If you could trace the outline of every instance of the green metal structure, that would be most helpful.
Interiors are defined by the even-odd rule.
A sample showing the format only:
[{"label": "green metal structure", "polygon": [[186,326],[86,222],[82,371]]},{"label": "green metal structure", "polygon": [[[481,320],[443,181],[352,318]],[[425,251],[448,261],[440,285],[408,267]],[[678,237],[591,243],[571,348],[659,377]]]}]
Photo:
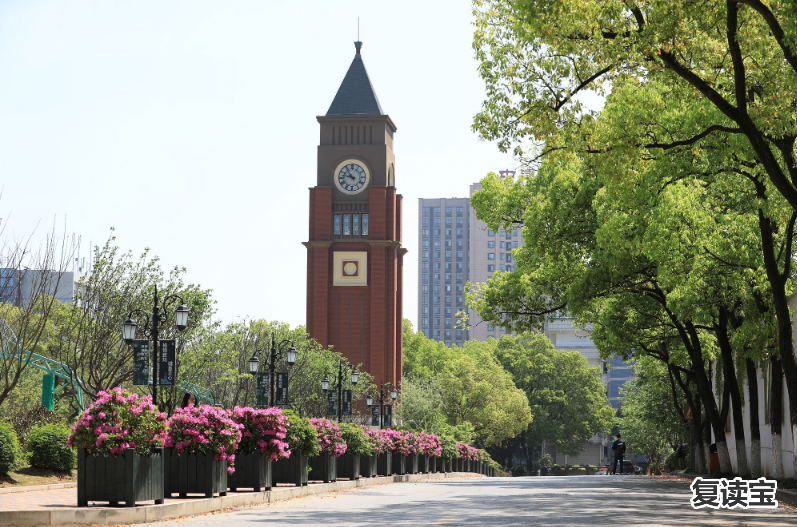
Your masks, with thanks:
[{"label": "green metal structure", "polygon": [[[21,356],[21,362],[29,361],[28,364],[53,376],[67,381],[53,391],[53,395],[57,394],[67,386],[73,385],[75,389],[77,402],[81,411],[85,409],[83,392],[80,379],[76,375],[67,365],[46,357],[27,351],[20,351],[16,336],[4,320],[0,329],[0,342],[2,346],[1,352],[3,358],[15,358]],[[179,389],[193,394],[199,403],[214,404],[211,390],[187,381],[181,381],[176,384]]]}]

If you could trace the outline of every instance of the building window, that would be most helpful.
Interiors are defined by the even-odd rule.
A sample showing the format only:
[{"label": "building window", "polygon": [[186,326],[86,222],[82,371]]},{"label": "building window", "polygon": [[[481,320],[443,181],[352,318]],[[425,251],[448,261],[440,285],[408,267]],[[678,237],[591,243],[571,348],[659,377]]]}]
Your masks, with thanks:
[{"label": "building window", "polygon": [[459,217],[457,219],[457,224],[459,225],[463,225],[463,218]]},{"label": "building window", "polygon": [[434,332],[435,338],[440,338],[440,332],[439,330],[435,330]]},{"label": "building window", "polygon": [[463,207],[457,207],[456,210],[457,214],[462,214],[463,212]]},{"label": "building window", "polygon": [[503,271],[501,272],[505,271],[505,267],[502,263],[500,266],[500,271]]},{"label": "building window", "polygon": [[505,230],[502,228],[500,228],[499,231],[499,236],[504,236],[505,234]]},{"label": "building window", "polygon": [[494,328],[493,324],[489,323],[488,324],[488,328],[487,326],[488,331],[493,331],[494,329]]},{"label": "building window", "polygon": [[437,261],[436,261],[434,265],[434,269],[437,270],[439,270],[441,267],[441,262]]},{"label": "building window", "polygon": [[429,304],[428,303],[428,296],[424,295],[423,297],[422,295],[422,303],[425,305]]},{"label": "building window", "polygon": [[440,293],[440,285],[434,285],[434,292],[436,293]]},{"label": "building window", "polygon": [[434,256],[436,259],[440,259],[441,252],[439,251],[434,251]]},{"label": "building window", "polygon": [[369,233],[369,215],[367,214],[362,214],[361,234],[366,237]]},{"label": "building window", "polygon": [[451,303],[451,296],[446,296],[445,299],[446,303]]},{"label": "building window", "polygon": [[457,280],[459,281],[463,280],[463,273],[457,273]]},{"label": "building window", "polygon": [[446,225],[451,225],[452,223],[452,218],[450,217],[446,217]]},{"label": "building window", "polygon": [[451,290],[451,285],[445,285],[445,288],[446,292],[450,292]]},{"label": "building window", "polygon": [[451,330],[446,329],[445,332],[445,336],[450,338],[451,336]]},{"label": "building window", "polygon": [[428,314],[429,312],[429,308],[427,307],[423,307],[422,309],[422,313],[424,314]]},{"label": "building window", "polygon": [[441,222],[440,218],[435,218],[434,224],[436,227],[440,227],[441,226]]},{"label": "building window", "polygon": [[448,237],[449,236],[451,236],[452,230],[449,228],[448,227],[445,231],[445,235]]},{"label": "building window", "polygon": [[445,320],[445,324],[446,326],[450,326],[451,324],[451,318],[446,318]]},{"label": "building window", "polygon": [[445,313],[447,314],[451,314],[452,312],[452,308],[450,307],[446,307],[445,309]]},{"label": "building window", "polygon": [[439,273],[434,273],[434,281],[439,282],[440,280],[441,274]]},{"label": "building window", "polygon": [[434,240],[434,244],[435,248],[439,248],[440,246],[440,241],[441,240],[438,239]]},{"label": "building window", "polygon": [[448,250],[444,252],[446,253],[445,254],[446,258],[451,258],[452,256],[452,251]]},{"label": "building window", "polygon": [[446,214],[451,214],[452,212],[452,207],[446,207]]},{"label": "building window", "polygon": [[464,302],[463,298],[465,297],[461,296],[457,296],[457,302],[458,304],[462,304]]},{"label": "building window", "polygon": [[359,214],[354,214],[352,218],[353,224],[353,235],[355,236],[359,236],[360,227],[359,220]]},{"label": "building window", "polygon": [[422,321],[422,325],[424,326],[428,326],[428,318],[423,318]]},{"label": "building window", "polygon": [[511,253],[507,253],[506,256],[506,260],[507,262],[511,262],[512,260],[512,255]]},{"label": "building window", "polygon": [[515,236],[517,236],[517,229],[513,229],[512,231],[512,235]]},{"label": "building window", "polygon": [[462,228],[458,228],[456,232],[457,232],[457,236],[462,236],[463,234],[463,230]]},{"label": "building window", "polygon": [[463,258],[463,251],[457,251],[457,257],[459,258]]},{"label": "building window", "polygon": [[487,259],[490,260],[495,260],[495,253],[490,252],[489,254],[488,252]]},{"label": "building window", "polygon": [[427,217],[423,217],[422,224],[422,225],[427,226],[429,225],[429,218]]},{"label": "building window", "polygon": [[457,262],[457,269],[463,269],[463,263],[461,262]]},{"label": "building window", "polygon": [[336,236],[340,236],[341,234],[341,215],[336,213],[333,217],[333,235]]},{"label": "building window", "polygon": [[499,258],[502,262],[503,261],[505,256],[504,253],[499,253]]},{"label": "building window", "polygon": [[518,243],[519,242],[515,241],[513,243],[513,248],[518,248]]},{"label": "building window", "polygon": [[424,248],[428,248],[429,246],[429,240],[422,240],[422,247]]},{"label": "building window", "polygon": [[451,280],[452,276],[452,273],[446,273],[445,276],[445,278],[447,281]]},{"label": "building window", "polygon": [[448,239],[450,240],[446,240],[446,245],[447,247],[451,247],[452,245],[452,240]]},{"label": "building window", "polygon": [[440,320],[439,318],[435,318],[434,321],[434,325],[439,327],[440,325]]},{"label": "building window", "polygon": [[488,272],[494,272],[495,268],[495,265],[491,264],[487,266],[488,268]]},{"label": "building window", "polygon": [[440,229],[435,229],[434,233],[435,235],[435,237],[440,237],[440,233],[441,233]]},{"label": "building window", "polygon": [[[491,240],[486,243],[488,244],[487,247],[490,248],[495,248],[495,241],[493,240]],[[502,244],[504,243],[502,242],[501,242]]]},{"label": "building window", "polygon": [[440,296],[434,296],[434,303],[436,304],[440,304]]},{"label": "building window", "polygon": [[435,216],[440,216],[441,212],[441,211],[440,207],[436,207],[435,206],[434,211]]},{"label": "building window", "polygon": [[452,263],[450,262],[446,262],[445,265],[445,267],[447,270],[452,268]]},{"label": "building window", "polygon": [[428,273],[423,273],[422,276],[422,281],[424,282],[428,282]]},{"label": "building window", "polygon": [[429,257],[429,251],[422,251],[422,256],[424,259],[428,259]]},{"label": "building window", "polygon": [[425,237],[429,236],[429,229],[422,229],[422,236],[426,236]]},{"label": "building window", "polygon": [[422,293],[428,293],[428,285],[422,285]]},{"label": "building window", "polygon": [[427,262],[423,262],[422,265],[422,269],[424,270],[428,270],[429,266],[429,263]]},{"label": "building window", "polygon": [[439,315],[440,313],[440,309],[439,307],[435,307],[434,309],[434,313],[435,315]]},{"label": "building window", "polygon": [[508,272],[512,272],[512,267],[511,265],[507,265],[506,267],[506,271]]},{"label": "building window", "polygon": [[495,233],[491,230],[488,229],[488,236],[493,237],[491,236],[495,236]]},{"label": "building window", "polygon": [[462,239],[458,239],[457,241],[457,245],[458,247],[462,247],[463,245],[463,241]]},{"label": "building window", "polygon": [[343,217],[343,235],[345,236],[349,236],[351,235],[350,226],[350,215],[348,214],[344,214]]},{"label": "building window", "polygon": [[504,241],[500,241],[499,245],[501,249],[505,248],[505,243]]}]

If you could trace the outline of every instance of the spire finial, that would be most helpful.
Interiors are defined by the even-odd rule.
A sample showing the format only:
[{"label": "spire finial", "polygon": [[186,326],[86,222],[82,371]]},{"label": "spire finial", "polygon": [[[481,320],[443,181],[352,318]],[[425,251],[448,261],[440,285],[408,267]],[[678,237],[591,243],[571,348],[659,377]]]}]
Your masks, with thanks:
[{"label": "spire finial", "polygon": [[357,55],[360,55],[361,51],[362,43],[363,42],[357,41],[353,44],[355,44],[356,52]]}]

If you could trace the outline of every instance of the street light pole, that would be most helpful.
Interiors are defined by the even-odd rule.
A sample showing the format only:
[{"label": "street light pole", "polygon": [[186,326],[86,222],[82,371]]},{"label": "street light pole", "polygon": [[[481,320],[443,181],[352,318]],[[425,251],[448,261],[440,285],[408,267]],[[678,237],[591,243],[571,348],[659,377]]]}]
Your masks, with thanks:
[{"label": "street light pole", "polygon": [[[276,390],[275,373],[276,361],[285,356],[288,365],[291,366],[295,363],[298,357],[298,353],[292,341],[287,338],[278,343],[276,340],[276,332],[272,332],[271,341],[270,353],[268,361],[269,375],[269,406],[276,406]],[[249,359],[248,364],[250,374],[256,376],[259,366],[259,361],[257,354],[266,350],[258,350],[256,342],[253,356]],[[290,346],[285,352],[279,349],[287,342]]]},{"label": "street light pole", "polygon": [[[380,416],[379,423],[380,429],[384,429],[384,418],[385,398],[387,394],[385,391],[385,383],[382,381],[380,385],[379,394],[379,400],[378,405]],[[390,392],[390,396],[392,400],[397,400],[398,390],[394,387]],[[367,400],[367,405],[372,407],[371,397],[372,396],[368,395]]]},{"label": "street light pole", "polygon": [[159,306],[159,301],[157,285],[154,286],[152,315],[150,319],[146,312],[140,309],[136,309],[130,312],[127,319],[122,323],[123,340],[129,345],[133,343],[138,325],[131,317],[137,313],[144,316],[146,320],[142,332],[151,339],[154,347],[153,352],[154,357],[153,364],[153,406],[158,406],[158,389],[159,339],[159,330],[162,319],[161,309],[166,307],[172,300],[179,300],[180,304],[175,310],[175,325],[181,333],[186,329],[189,311],[184,300],[180,295],[174,294],[166,296]]},{"label": "street light pole", "polygon": [[[341,356],[339,360],[339,369],[336,389],[337,391],[337,417],[338,423],[342,421],[342,411],[343,377],[343,357]],[[351,372],[351,381],[352,385],[356,385],[359,378],[359,371],[354,367]],[[326,394],[329,388],[329,380],[326,375],[322,381],[322,391]]]}]

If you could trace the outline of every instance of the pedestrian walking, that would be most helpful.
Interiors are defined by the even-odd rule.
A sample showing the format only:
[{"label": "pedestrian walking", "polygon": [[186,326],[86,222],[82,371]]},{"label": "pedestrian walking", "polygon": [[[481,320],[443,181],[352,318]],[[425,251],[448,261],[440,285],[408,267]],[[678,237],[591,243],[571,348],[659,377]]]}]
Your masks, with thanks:
[{"label": "pedestrian walking", "polygon": [[624,469],[623,464],[626,447],[624,442],[620,433],[618,432],[616,441],[613,442],[611,448],[614,453],[614,459],[611,474],[615,474],[618,473],[617,470],[618,463],[619,461],[619,474],[624,473]]}]

